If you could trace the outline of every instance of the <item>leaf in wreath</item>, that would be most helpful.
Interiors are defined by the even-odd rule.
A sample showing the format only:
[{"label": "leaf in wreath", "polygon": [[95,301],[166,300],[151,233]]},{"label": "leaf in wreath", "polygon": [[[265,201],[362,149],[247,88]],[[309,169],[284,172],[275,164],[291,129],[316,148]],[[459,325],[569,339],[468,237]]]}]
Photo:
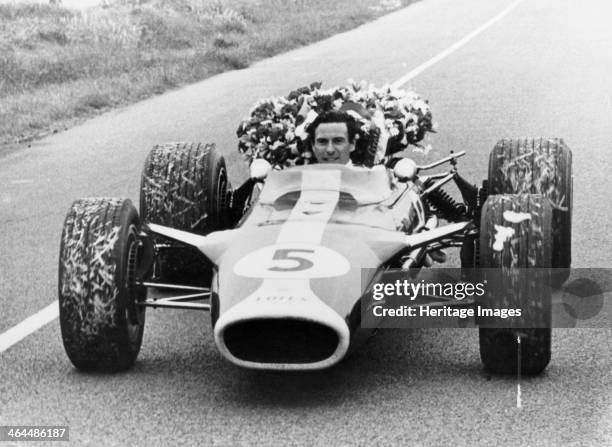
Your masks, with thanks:
[{"label": "leaf in wreath", "polygon": [[280,113],[283,118],[297,115],[299,109],[298,108],[297,104],[290,103],[286,103],[282,108],[280,112]]},{"label": "leaf in wreath", "polygon": [[259,140],[264,139],[267,135],[267,128],[263,126],[260,126],[256,128],[256,139]]},{"label": "leaf in wreath", "polygon": [[325,111],[327,111],[332,110],[333,106],[333,99],[331,95],[323,95],[316,98],[317,104],[317,108],[319,109],[319,113]]},{"label": "leaf in wreath", "polygon": [[289,101],[297,99],[300,97],[300,93],[296,90],[292,90],[294,91],[291,91],[287,97],[287,98]]},{"label": "leaf in wreath", "polygon": [[313,90],[317,90],[321,88],[322,84],[322,82],[320,81],[315,81],[310,84],[310,89]]},{"label": "leaf in wreath", "polygon": [[385,109],[385,116],[386,116],[395,120],[403,118],[403,114],[400,109],[398,104],[395,102],[388,105]]},{"label": "leaf in wreath", "polygon": [[282,128],[277,128],[275,127],[270,129],[268,134],[268,138],[271,142],[275,142],[279,140],[283,136],[283,132]]},{"label": "leaf in wreath", "polygon": [[270,120],[273,118],[274,114],[274,105],[271,103],[266,103],[260,110],[260,115],[263,120]]},{"label": "leaf in wreath", "polygon": [[237,137],[241,137],[246,131],[247,126],[247,122],[243,121],[242,121],[236,130],[236,135]]},{"label": "leaf in wreath", "polygon": [[309,150],[309,143],[305,140],[303,140],[298,138],[295,142],[299,153],[302,154]]},{"label": "leaf in wreath", "polygon": [[334,100],[342,100],[344,97],[343,93],[341,89],[336,89],[331,95]]}]

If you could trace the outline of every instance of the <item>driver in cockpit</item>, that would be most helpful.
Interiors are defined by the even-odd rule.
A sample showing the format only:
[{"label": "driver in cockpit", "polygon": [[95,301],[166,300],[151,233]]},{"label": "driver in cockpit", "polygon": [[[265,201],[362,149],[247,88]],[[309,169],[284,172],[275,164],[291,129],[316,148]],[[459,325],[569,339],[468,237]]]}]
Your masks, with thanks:
[{"label": "driver in cockpit", "polygon": [[332,110],[320,114],[307,128],[307,132],[309,136],[309,140],[314,156],[318,163],[334,163],[346,165],[352,165],[351,158],[351,154],[355,150],[356,124],[355,119],[349,114],[345,112]]},{"label": "driver in cockpit", "polygon": [[[308,142],[317,163],[326,163],[341,164],[347,166],[359,166],[363,163],[354,163],[352,159],[363,161],[365,154],[355,152],[357,140],[357,122],[350,112],[342,110],[330,110],[321,113],[311,122],[305,125],[305,130],[308,135]],[[253,177],[239,188],[233,192],[231,206],[237,217],[241,215],[256,182],[261,179]],[[360,152],[368,151],[364,146]],[[366,111],[360,110],[361,115]],[[382,169],[384,165],[378,165]]]}]

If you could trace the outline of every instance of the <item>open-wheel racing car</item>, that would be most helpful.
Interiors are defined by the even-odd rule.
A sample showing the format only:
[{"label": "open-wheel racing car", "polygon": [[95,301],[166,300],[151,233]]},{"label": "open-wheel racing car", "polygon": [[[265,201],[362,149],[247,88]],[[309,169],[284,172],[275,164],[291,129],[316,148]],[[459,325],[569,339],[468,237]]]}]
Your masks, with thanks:
[{"label": "open-wheel racing car", "polygon": [[[462,268],[495,269],[509,286],[491,289],[479,300],[444,300],[446,306],[502,305],[523,308],[523,327],[479,327],[480,356],[486,370],[496,373],[540,374],[548,364],[551,356],[551,290],[548,281],[558,285],[567,279],[571,260],[572,152],[561,139],[501,139],[490,154],[488,177],[478,188],[465,180],[456,170],[461,151],[422,167],[409,158],[394,158],[390,164],[371,167],[313,164],[272,171],[256,160],[251,166],[251,175],[241,187],[232,189],[223,157],[212,144],[177,143],[157,146],[149,153],[142,175],[139,213],[129,199],[99,198],[75,200],[66,218],[62,235],[59,268],[60,325],[65,349],[72,363],[81,370],[123,370],[133,365],[140,350],[147,307],[210,310],[215,342],[222,356],[240,366],[265,369],[318,369],[335,365],[369,336],[372,330],[361,326],[362,305],[371,285],[388,269],[400,269],[413,279],[448,247],[460,247]],[[519,270],[542,270],[538,281],[520,281]],[[463,200],[455,200],[442,188],[453,181]],[[431,170],[442,165],[451,165],[444,173]],[[441,304],[438,296],[430,304]]]}]

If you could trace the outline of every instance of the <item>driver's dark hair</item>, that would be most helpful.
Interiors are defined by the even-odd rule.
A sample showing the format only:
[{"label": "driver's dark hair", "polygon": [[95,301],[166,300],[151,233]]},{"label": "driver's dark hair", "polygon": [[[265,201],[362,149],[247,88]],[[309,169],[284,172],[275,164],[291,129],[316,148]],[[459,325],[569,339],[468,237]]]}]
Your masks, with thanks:
[{"label": "driver's dark hair", "polygon": [[355,142],[355,137],[357,130],[357,124],[354,118],[349,114],[343,111],[329,110],[319,114],[315,120],[306,128],[310,144],[314,145],[315,134],[316,128],[323,123],[335,123],[340,122],[346,124],[348,132],[348,140],[351,144]]}]

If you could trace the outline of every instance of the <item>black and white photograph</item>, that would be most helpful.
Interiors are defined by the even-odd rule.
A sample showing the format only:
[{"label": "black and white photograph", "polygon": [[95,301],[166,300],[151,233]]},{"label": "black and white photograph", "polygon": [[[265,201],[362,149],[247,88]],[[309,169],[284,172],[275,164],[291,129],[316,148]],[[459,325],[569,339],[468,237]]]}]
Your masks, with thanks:
[{"label": "black and white photograph", "polygon": [[0,0],[0,446],[42,445],[111,446],[612,446],[612,175],[612,4],[604,0]]}]

